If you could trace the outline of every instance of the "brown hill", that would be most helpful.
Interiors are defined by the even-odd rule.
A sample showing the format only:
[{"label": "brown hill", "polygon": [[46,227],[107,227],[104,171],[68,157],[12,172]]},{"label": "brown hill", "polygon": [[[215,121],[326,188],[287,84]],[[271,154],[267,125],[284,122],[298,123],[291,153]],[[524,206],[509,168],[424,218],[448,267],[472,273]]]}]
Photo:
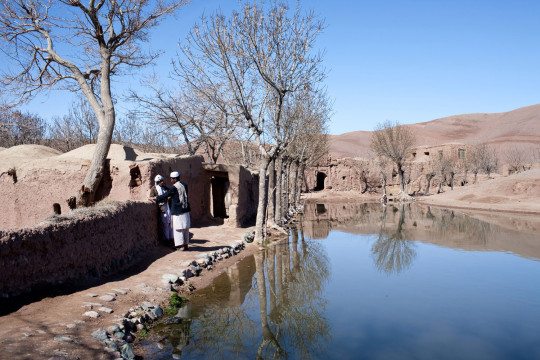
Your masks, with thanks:
[{"label": "brown hill", "polygon": [[[448,143],[462,143],[470,145],[486,143],[493,145],[501,152],[513,147],[528,149],[535,148],[540,148],[540,104],[538,104],[502,113],[483,113],[459,115],[442,118],[422,123],[406,125],[412,129],[417,138],[417,145],[438,145]],[[371,131],[356,131],[330,137],[330,153],[334,158],[349,157],[365,157],[369,150]]]}]

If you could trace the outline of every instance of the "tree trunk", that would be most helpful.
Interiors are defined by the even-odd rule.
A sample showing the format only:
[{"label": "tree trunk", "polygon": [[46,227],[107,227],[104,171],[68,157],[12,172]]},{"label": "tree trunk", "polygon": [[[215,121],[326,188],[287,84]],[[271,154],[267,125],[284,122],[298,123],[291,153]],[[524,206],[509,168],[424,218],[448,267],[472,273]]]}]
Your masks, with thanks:
[{"label": "tree trunk", "polygon": [[455,174],[453,173],[451,173],[450,176],[449,184],[451,188],[451,190],[453,190],[454,184],[454,180]]},{"label": "tree trunk", "polygon": [[[302,164],[301,167],[299,177],[297,195],[296,203],[299,204],[300,202],[303,185],[305,181],[305,168],[306,168],[305,164]],[[306,186],[306,191],[307,189],[307,184]]]},{"label": "tree trunk", "polygon": [[361,194],[363,194],[367,192],[368,188],[368,180],[366,175],[365,172],[362,172],[361,179],[361,181],[364,185],[363,189],[361,184]]},{"label": "tree trunk", "polygon": [[269,165],[268,176],[268,189],[269,193],[268,206],[268,221],[271,225],[275,223],[276,195],[276,190],[275,167],[275,159],[273,159]]},{"label": "tree trunk", "polygon": [[401,165],[400,167],[398,164],[398,171],[400,186],[400,191],[402,194],[406,194],[406,187],[405,176],[405,172]]},{"label": "tree trunk", "polygon": [[275,168],[276,166],[276,171],[275,175],[276,179],[276,190],[275,195],[276,199],[275,216],[275,222],[278,223],[280,219],[281,221],[282,205],[282,195],[281,197],[282,189],[282,183],[281,178],[282,180],[283,164],[283,158],[280,158],[278,162],[276,158]]},{"label": "tree trunk", "polygon": [[443,192],[442,186],[443,188],[444,178],[441,176],[439,176],[439,186],[437,192],[438,194]]},{"label": "tree trunk", "polygon": [[[101,100],[103,108],[102,110],[98,104],[92,104],[89,94],[87,97],[90,101],[99,123],[99,130],[96,145],[90,165],[80,190],[76,197],[76,202],[77,206],[88,206],[94,202],[96,193],[105,171],[106,161],[112,140],[115,122],[115,110],[110,89],[110,83],[108,77],[103,75],[101,87]],[[83,92],[86,94],[83,88]]]},{"label": "tree trunk", "polygon": [[383,194],[386,194],[387,192],[386,176],[385,175],[382,171],[381,173],[381,179]]},{"label": "tree trunk", "polygon": [[298,172],[299,168],[298,163],[297,161],[293,161],[292,166],[293,169],[292,173],[291,186],[291,190],[290,203],[293,208],[296,208],[297,204],[296,203],[296,196],[298,180]]},{"label": "tree trunk", "polygon": [[262,160],[261,167],[259,171],[259,193],[258,206],[256,220],[256,225],[255,242],[262,243],[265,237],[264,230],[264,222],[267,203],[268,188],[267,186],[266,173],[270,162],[270,158],[266,158]]},{"label": "tree trunk", "polygon": [[477,182],[477,174],[479,173],[475,172],[474,175],[474,179],[473,184],[476,184]]},{"label": "tree trunk", "polygon": [[287,213],[289,208],[289,192],[288,181],[290,170],[290,160],[286,159],[285,162],[284,166],[284,170],[282,174],[282,198],[281,219],[285,219]]},{"label": "tree trunk", "polygon": [[426,189],[424,195],[429,195],[430,188],[431,184],[431,179],[432,181],[433,175],[431,174],[426,174],[426,178],[427,182]]},{"label": "tree trunk", "polygon": [[275,347],[276,354],[282,354],[283,352],[277,339],[269,325],[268,321],[267,308],[266,281],[264,271],[264,262],[263,253],[255,253],[256,276],[260,305],[259,309],[261,324],[263,338],[258,348],[256,358],[263,358],[263,352],[269,343]]}]

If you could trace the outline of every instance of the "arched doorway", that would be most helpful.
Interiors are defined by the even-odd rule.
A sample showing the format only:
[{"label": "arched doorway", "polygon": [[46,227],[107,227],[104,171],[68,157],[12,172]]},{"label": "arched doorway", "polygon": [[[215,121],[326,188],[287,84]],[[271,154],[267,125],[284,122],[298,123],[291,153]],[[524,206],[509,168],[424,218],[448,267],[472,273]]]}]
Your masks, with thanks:
[{"label": "arched doorway", "polygon": [[326,174],[321,172],[317,172],[316,177],[316,185],[314,189],[316,191],[324,190],[325,188],[325,180],[327,176]]}]

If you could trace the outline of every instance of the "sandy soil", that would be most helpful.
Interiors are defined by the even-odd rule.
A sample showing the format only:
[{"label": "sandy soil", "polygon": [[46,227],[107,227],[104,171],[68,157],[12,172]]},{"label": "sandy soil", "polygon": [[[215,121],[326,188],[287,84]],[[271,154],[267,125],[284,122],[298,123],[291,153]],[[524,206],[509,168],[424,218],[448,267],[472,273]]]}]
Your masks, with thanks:
[{"label": "sandy soil", "polygon": [[488,180],[479,183],[457,188],[456,187],[452,190],[447,189],[445,193],[423,197],[418,197],[417,200],[425,204],[437,206],[467,209],[510,212],[519,213],[532,213],[536,214],[540,213],[540,169],[533,169],[522,173],[500,178]]},{"label": "sandy soil", "polygon": [[[134,306],[140,305],[144,300],[166,306],[170,293],[162,282],[162,275],[168,273],[177,273],[203,253],[213,251],[241,239],[242,235],[251,229],[229,227],[225,225],[199,228],[192,228],[193,238],[189,251],[183,252],[173,251],[163,246],[152,249],[145,253],[146,257],[138,267],[114,278],[102,279],[101,284],[84,287],[76,291],[64,290],[64,294],[43,298],[21,306],[24,298],[17,299],[17,309],[6,315],[0,316],[0,359],[111,359],[111,355],[105,351],[101,342],[92,338],[91,333],[102,327],[105,328],[118,322],[118,317]],[[189,279],[196,289],[206,286],[229,266],[260,249],[256,244],[247,244],[246,248],[238,255],[217,263],[211,271],[203,270],[202,276]],[[99,319],[84,318],[83,314],[90,309],[84,304],[89,302],[98,303],[115,311],[111,314],[102,313]],[[106,303],[88,294],[95,294],[101,296],[109,293],[117,293],[116,301]],[[58,335],[71,337],[74,341],[70,343],[53,339]],[[124,296],[114,289],[128,290]],[[2,305],[1,309],[3,314],[8,307]]]}]

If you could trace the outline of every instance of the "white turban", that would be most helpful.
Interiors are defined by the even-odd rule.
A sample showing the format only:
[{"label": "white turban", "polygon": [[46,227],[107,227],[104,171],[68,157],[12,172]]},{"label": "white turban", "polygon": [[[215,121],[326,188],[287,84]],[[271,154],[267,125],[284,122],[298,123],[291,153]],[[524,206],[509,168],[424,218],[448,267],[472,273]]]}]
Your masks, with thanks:
[{"label": "white turban", "polygon": [[158,175],[160,174],[156,175],[155,179],[155,183],[157,183],[165,179],[160,175]]},{"label": "white turban", "polygon": [[178,172],[174,171],[176,172],[171,172],[170,175],[171,178],[179,178],[179,176],[180,176]]}]

